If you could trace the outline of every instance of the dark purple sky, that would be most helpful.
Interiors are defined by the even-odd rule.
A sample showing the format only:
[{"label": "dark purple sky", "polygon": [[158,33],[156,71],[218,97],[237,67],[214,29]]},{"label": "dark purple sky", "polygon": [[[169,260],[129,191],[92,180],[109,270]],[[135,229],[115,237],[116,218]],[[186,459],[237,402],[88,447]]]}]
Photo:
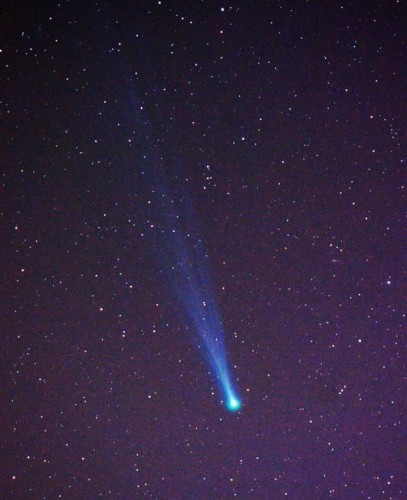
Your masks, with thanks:
[{"label": "dark purple sky", "polygon": [[[401,499],[406,497],[406,251],[406,68],[405,24],[401,2],[302,1],[180,2],[14,2],[6,0],[0,8],[0,130],[2,275],[1,330],[0,490],[2,498],[238,499]],[[239,413],[227,413],[205,360],[196,349],[185,310],[161,270],[160,234],[165,230],[154,217],[159,207],[144,176],[158,169],[171,181],[174,205],[182,203],[182,190],[187,189],[195,209],[194,221],[206,245],[214,298],[222,317],[232,376],[245,404]]]}]

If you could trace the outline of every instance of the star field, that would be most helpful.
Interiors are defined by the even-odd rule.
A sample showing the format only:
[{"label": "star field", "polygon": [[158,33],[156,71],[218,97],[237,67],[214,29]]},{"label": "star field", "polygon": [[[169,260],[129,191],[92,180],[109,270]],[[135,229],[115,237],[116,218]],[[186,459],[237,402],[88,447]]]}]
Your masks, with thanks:
[{"label": "star field", "polygon": [[[406,230],[406,78],[405,13],[401,2],[311,1],[161,2],[4,2],[0,8],[0,99],[1,233],[2,237],[0,489],[2,498],[238,499],[401,499],[406,497]],[[243,406],[229,413],[220,403],[217,382],[196,345],[189,322],[157,255],[170,253],[159,244],[169,227],[156,215],[165,205],[147,179],[152,172],[164,172],[174,188],[165,203],[177,209],[190,196],[211,276],[213,295],[223,325],[225,350]]]}]

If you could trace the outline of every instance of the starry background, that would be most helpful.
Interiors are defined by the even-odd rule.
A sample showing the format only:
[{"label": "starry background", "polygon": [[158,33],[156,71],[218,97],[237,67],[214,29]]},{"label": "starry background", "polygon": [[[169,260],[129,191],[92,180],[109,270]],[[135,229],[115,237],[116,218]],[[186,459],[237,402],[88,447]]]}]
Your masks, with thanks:
[{"label": "starry background", "polygon": [[[3,2],[0,19],[0,128],[2,276],[0,477],[2,498],[389,498],[406,498],[405,379],[405,314],[403,292],[405,201],[406,81],[402,2],[232,1],[223,2],[162,2]],[[162,228],[155,223],[149,189],[141,174],[159,166],[176,186],[187,185],[208,252],[215,297],[223,319],[228,356],[244,405],[239,413],[228,413],[221,404],[219,390],[192,341],[184,316],[155,256]]]}]

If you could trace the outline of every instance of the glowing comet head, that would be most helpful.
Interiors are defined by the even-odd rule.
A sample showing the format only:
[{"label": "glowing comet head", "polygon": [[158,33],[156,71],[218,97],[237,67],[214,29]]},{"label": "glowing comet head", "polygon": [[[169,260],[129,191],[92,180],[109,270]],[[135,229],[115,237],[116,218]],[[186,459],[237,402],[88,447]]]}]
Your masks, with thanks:
[{"label": "glowing comet head", "polygon": [[242,406],[242,402],[234,388],[230,379],[230,376],[226,368],[226,360],[223,360],[222,365],[222,370],[218,370],[219,375],[218,378],[224,397],[224,404],[227,410],[231,412],[236,412],[240,410]]},{"label": "glowing comet head", "polygon": [[226,403],[228,410],[233,412],[238,411],[241,407],[241,401],[237,398],[233,396],[231,396]]}]

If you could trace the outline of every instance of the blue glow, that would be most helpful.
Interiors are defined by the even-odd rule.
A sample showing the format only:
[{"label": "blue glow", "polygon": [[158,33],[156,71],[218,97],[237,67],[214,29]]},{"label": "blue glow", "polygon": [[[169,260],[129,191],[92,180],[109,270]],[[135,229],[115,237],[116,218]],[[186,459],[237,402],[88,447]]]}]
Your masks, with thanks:
[{"label": "blue glow", "polygon": [[227,406],[230,411],[238,411],[241,407],[241,402],[240,400],[233,397],[227,401]]},{"label": "blue glow", "polygon": [[[199,247],[195,246],[189,253],[183,253],[182,265],[178,270],[172,281],[173,287],[189,319],[198,348],[207,361],[222,393],[222,397],[228,411],[238,411],[241,407],[241,401],[234,388],[229,367],[227,354],[224,341],[225,336],[222,322],[220,318],[213,294],[210,287],[209,274],[206,265],[206,257],[199,252]],[[198,259],[198,265],[194,264]],[[184,251],[188,250],[185,246]]]},{"label": "blue glow", "polygon": [[230,391],[226,400],[226,405],[228,410],[234,412],[238,411],[241,409],[242,403],[238,396],[234,393],[235,392]]},{"label": "blue glow", "polygon": [[[189,193],[190,176],[177,155],[173,156],[165,137],[157,137],[157,132],[144,113],[136,122],[138,136],[144,140],[144,152],[141,147],[139,162],[139,174],[136,197],[141,204],[139,208],[145,216],[146,224],[141,233],[150,240],[158,259],[160,275],[168,281],[183,311],[183,319],[188,318],[188,328],[198,350],[210,366],[210,371],[220,390],[220,399],[229,411],[238,411],[241,407],[241,402],[233,383],[224,341],[224,329],[216,303],[214,290],[211,284],[209,266],[209,251],[205,246],[198,227],[198,222]],[[141,104],[135,92],[133,99],[134,111],[139,114]],[[174,306],[174,313],[178,312]]]},{"label": "blue glow", "polygon": [[224,340],[224,329],[217,307],[210,279],[208,252],[198,232],[196,218],[189,197],[183,193],[175,198],[166,181],[165,174],[153,166],[145,176],[150,191],[148,205],[152,219],[158,221],[154,225],[155,231],[151,231],[153,242],[158,254],[161,274],[166,277],[179,301],[189,321],[189,326],[198,349],[210,366],[211,372],[219,386],[226,408],[230,411],[238,411],[241,407],[241,402],[233,385]]}]

